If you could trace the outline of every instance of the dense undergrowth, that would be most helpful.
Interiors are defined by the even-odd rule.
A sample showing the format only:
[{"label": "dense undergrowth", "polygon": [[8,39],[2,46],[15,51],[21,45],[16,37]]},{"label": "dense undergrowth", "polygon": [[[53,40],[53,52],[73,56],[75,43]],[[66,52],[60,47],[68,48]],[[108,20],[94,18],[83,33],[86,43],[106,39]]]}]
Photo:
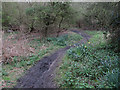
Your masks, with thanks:
[{"label": "dense undergrowth", "polygon": [[102,32],[98,31],[99,32],[93,31],[95,32],[86,32],[89,33],[94,36],[85,44],[80,45],[75,47],[68,50],[59,69],[59,71],[57,79],[59,87],[64,88],[117,88],[120,84],[119,79],[120,75],[119,68],[119,53],[115,53],[113,49],[111,49],[112,45],[107,45],[107,41],[106,43],[104,39],[103,41],[103,36]]},{"label": "dense undergrowth", "polygon": [[14,60],[10,63],[8,63],[4,64],[2,70],[3,70],[2,73],[2,77],[4,81],[3,84],[4,89],[5,87],[9,87],[9,88],[14,86],[16,83],[18,78],[20,78],[23,74],[24,76],[25,71],[27,70],[38,61],[43,57],[46,55],[50,55],[52,53],[56,50],[60,48],[63,48],[68,45],[72,45],[75,42],[81,41],[80,40],[82,37],[80,35],[73,33],[69,34],[71,35],[67,34],[69,35],[63,35],[59,37],[55,38],[57,37],[49,37],[45,39],[36,39],[32,40],[28,43],[30,47],[35,48],[36,51],[35,54],[31,54],[31,55],[26,57],[21,56],[17,57],[19,56],[14,56],[13,59]]}]

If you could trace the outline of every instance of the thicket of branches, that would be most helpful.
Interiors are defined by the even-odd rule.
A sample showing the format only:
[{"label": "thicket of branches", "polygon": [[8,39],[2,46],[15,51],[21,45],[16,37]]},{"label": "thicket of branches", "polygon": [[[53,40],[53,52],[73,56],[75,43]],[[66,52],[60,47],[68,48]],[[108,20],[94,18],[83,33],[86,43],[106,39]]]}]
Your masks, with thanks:
[{"label": "thicket of branches", "polygon": [[[94,21],[95,19],[97,23],[95,23],[96,26],[102,28],[103,31],[104,29],[104,34],[106,38],[110,40],[110,44],[114,45],[113,46],[112,48],[116,48],[116,50],[114,50],[119,52],[120,50],[120,3],[115,3],[115,2],[113,3],[96,3],[90,7],[89,6],[90,11],[89,15],[88,13],[89,17],[91,17]],[[108,33],[110,34],[109,37],[107,37]]]},{"label": "thicket of branches", "polygon": [[118,50],[119,49],[120,43],[119,32],[120,32],[119,28],[120,24],[120,16],[119,9],[120,11],[119,5],[120,7],[119,3],[113,2],[95,3],[79,3],[61,2],[54,2],[46,3],[48,2],[40,3],[27,2],[21,3],[15,3],[11,2],[13,3],[3,3],[2,6],[2,20],[3,30],[10,30],[8,29],[16,30],[20,30],[23,32],[31,32],[36,30],[42,32],[45,37],[52,31],[57,33],[57,35],[58,37],[61,30],[61,28],[66,28],[75,27],[75,26],[79,28],[86,27],[94,29],[104,30],[105,32],[103,33],[107,36],[108,31],[111,34],[107,38],[111,39],[112,43],[113,43],[118,46]]},{"label": "thicket of branches", "polygon": [[[6,27],[7,27],[11,29],[17,29],[26,28],[22,31],[27,32],[31,32],[35,30],[41,30],[42,33],[43,31],[44,36],[47,37],[48,31],[49,29],[50,31],[50,27],[56,27],[57,32],[57,36],[59,35],[60,29],[61,28],[67,28],[70,23],[71,18],[73,18],[72,9],[69,2],[63,2],[65,3],[60,2],[42,3],[32,3],[28,2],[30,3],[3,3],[3,20],[2,18],[3,28]],[[63,23],[67,23],[63,25],[62,25]]]},{"label": "thicket of branches", "polygon": [[112,44],[112,47],[110,48],[116,48],[115,52],[116,51],[119,52],[120,50],[120,3],[116,2],[103,2],[105,3],[101,2],[103,3],[85,3],[86,5],[86,9],[84,11],[80,11],[80,13],[78,14],[80,14],[82,18],[79,18],[77,22],[77,25],[79,28],[84,27],[88,27],[87,30],[91,29],[98,30],[96,29],[100,30],[103,30],[104,32],[105,38],[109,40],[110,42],[107,44]]}]

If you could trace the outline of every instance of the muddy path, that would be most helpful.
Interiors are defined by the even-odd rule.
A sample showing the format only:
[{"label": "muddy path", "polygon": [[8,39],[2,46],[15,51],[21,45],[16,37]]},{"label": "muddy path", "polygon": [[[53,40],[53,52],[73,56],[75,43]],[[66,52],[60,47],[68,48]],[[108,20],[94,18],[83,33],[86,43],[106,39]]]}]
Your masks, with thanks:
[{"label": "muddy path", "polygon": [[55,70],[59,65],[58,63],[61,61],[67,50],[71,48],[71,47],[75,47],[78,44],[79,45],[88,41],[90,37],[90,36],[83,32],[84,31],[71,30],[71,31],[81,35],[83,38],[83,39],[74,45],[72,46],[67,46],[64,48],[62,48],[58,50],[54,53],[49,56],[46,56],[44,57],[40,60],[32,67],[28,70],[27,69],[26,74],[19,79],[18,78],[18,82],[16,86],[14,87],[17,88],[57,88],[57,85],[56,85],[54,80],[55,76]]}]

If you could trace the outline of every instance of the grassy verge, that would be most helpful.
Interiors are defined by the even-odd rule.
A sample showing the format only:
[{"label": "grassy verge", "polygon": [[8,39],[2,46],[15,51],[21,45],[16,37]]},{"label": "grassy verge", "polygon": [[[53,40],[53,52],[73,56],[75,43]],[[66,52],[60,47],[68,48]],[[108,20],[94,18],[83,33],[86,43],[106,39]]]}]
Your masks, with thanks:
[{"label": "grassy verge", "polygon": [[15,84],[16,86],[17,79],[21,77],[23,75],[24,75],[26,70],[27,70],[40,60],[41,58],[54,52],[60,48],[63,48],[74,43],[75,42],[81,41],[80,40],[82,37],[80,35],[73,33],[69,34],[71,35],[64,35],[56,38],[54,37],[49,37],[45,39],[35,39],[31,40],[28,44],[29,46],[35,49],[35,53],[30,55],[31,56],[24,57],[26,56],[15,56],[13,57],[13,61],[11,63],[5,64],[4,63],[2,73],[3,83],[3,87],[6,88],[12,88]]},{"label": "grassy verge", "polygon": [[98,31],[87,31],[88,34],[92,35],[92,38],[86,44],[81,46],[77,46],[74,48],[69,49],[66,54],[60,67],[59,66],[59,71],[57,76],[56,79],[57,83],[58,81],[58,86],[62,88],[111,88],[115,87],[117,88],[120,84],[118,80],[119,75],[118,58],[118,54],[120,53],[115,53],[114,50],[110,49],[111,45],[107,45],[107,43],[103,36],[102,32]]},{"label": "grassy verge", "polygon": [[102,31],[87,31],[85,32],[93,37],[89,39],[91,40],[88,40],[92,43],[90,44],[93,45],[95,47],[99,47],[107,44],[106,40],[104,39],[104,35]]}]

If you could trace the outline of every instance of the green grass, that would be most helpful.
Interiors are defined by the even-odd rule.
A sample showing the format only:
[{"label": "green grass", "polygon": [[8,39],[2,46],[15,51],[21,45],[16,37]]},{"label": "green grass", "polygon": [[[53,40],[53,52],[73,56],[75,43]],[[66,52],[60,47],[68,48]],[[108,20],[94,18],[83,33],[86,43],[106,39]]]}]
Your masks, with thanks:
[{"label": "green grass", "polygon": [[[93,37],[89,39],[91,40],[88,40],[92,43],[91,44],[97,47],[101,46],[101,45],[105,45],[106,44],[106,40],[104,39],[104,35],[102,31],[87,31],[85,32]],[[98,45],[99,46],[97,46],[97,45]]]},{"label": "green grass", "polygon": [[72,33],[73,34],[69,35],[68,40],[66,43],[68,44],[66,45],[71,45],[75,43],[76,43],[82,39],[82,36],[78,35],[80,34]]},{"label": "green grass", "polygon": [[35,52],[36,50],[35,54],[31,54],[30,56],[26,57],[25,56],[23,57],[24,56],[19,57],[17,56],[13,57],[13,61],[11,63],[5,64],[3,66],[2,77],[6,84],[5,88],[6,86],[6,88],[9,87],[9,88],[13,87],[16,83],[18,78],[19,78],[23,75],[24,75],[26,70],[27,70],[40,60],[41,58],[47,55],[49,55],[54,52],[60,48],[63,48],[67,46],[67,45],[71,45],[76,42],[80,41],[83,38],[79,35],[74,33],[69,34],[71,35],[65,35],[55,38],[57,37],[49,37],[45,39],[37,39],[31,40],[28,44],[30,47],[35,48]]},{"label": "green grass", "polygon": [[85,31],[93,36],[92,37],[92,38],[89,40],[90,44],[86,43],[85,45],[75,47],[68,50],[58,71],[58,76],[57,74],[56,80],[58,83],[59,87],[64,88],[111,88],[116,87],[119,85],[118,80],[119,75],[118,58],[118,54],[114,52],[114,51],[109,48],[110,45],[108,45],[103,36],[103,33],[99,31]]},{"label": "green grass", "polygon": [[97,33],[101,33],[103,31],[92,31],[86,30],[85,32],[90,35],[96,35]]}]

